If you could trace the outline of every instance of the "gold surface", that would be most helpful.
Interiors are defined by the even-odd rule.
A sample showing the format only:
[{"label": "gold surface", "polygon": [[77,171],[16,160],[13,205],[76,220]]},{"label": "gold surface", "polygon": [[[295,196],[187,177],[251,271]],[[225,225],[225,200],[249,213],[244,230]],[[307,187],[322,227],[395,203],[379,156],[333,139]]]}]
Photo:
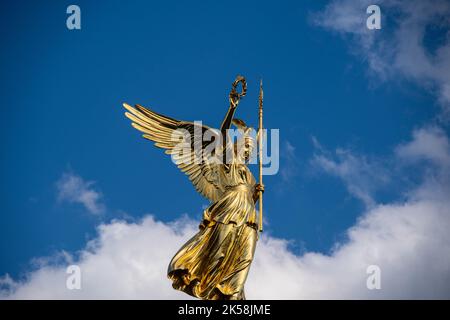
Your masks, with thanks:
[{"label": "gold surface", "polygon": [[[143,137],[154,142],[156,146],[165,149],[165,153],[171,155],[178,168],[187,175],[197,191],[210,200],[211,204],[203,211],[203,220],[200,224],[198,233],[182,246],[172,259],[168,268],[168,277],[172,280],[174,288],[198,298],[212,300],[220,299],[229,300],[245,299],[244,286],[254,254],[258,236],[258,227],[262,229],[262,205],[260,209],[260,219],[257,223],[255,204],[258,199],[262,199],[263,186],[256,183],[255,179],[246,164],[251,152],[250,140],[246,137],[244,160],[235,152],[228,163],[211,161],[213,157],[224,159],[225,152],[206,157],[201,152],[210,142],[199,141],[195,139],[195,131],[206,132],[210,127],[192,122],[180,121],[164,116],[139,105],[132,106],[123,104],[127,110],[125,114],[132,122],[132,126],[143,133]],[[233,84],[229,97],[230,105],[219,132],[225,135],[233,122],[234,115],[237,105],[246,92],[246,83],[244,77],[238,76]],[[181,154],[177,148],[181,140],[188,141],[188,151]],[[222,150],[237,150],[229,145],[228,139],[224,139]],[[262,85],[260,95],[260,129],[262,129]],[[234,119],[235,125],[246,126],[242,120]],[[176,134],[181,128],[187,135],[181,136]],[[240,93],[236,90],[239,84],[243,87]]]},{"label": "gold surface", "polygon": [[[258,149],[259,162],[258,160],[259,166],[259,182],[260,186],[263,186],[262,164],[263,148],[263,92],[262,79],[260,82],[259,103],[258,117],[259,119],[258,140],[258,144],[259,150]],[[258,189],[259,197],[259,231],[262,232],[263,230],[263,189]]]}]

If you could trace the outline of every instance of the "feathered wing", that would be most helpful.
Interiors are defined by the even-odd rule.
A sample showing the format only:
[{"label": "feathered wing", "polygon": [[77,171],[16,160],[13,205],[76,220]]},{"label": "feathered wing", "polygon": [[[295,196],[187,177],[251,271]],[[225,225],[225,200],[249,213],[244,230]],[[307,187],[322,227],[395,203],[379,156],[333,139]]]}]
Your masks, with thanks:
[{"label": "feathered wing", "polygon": [[[220,133],[206,126],[194,122],[180,121],[159,114],[139,105],[131,106],[127,104],[122,105],[129,111],[124,114],[132,121],[132,126],[143,133],[143,137],[154,142],[157,147],[165,149],[165,153],[171,155],[178,168],[186,174],[195,187],[197,191],[210,200],[214,202],[220,198],[224,191],[221,186],[219,179],[219,172],[221,164],[216,162],[218,155],[213,152],[208,156],[202,151],[210,145],[212,141],[218,141]],[[211,141],[204,141],[201,138],[206,130],[213,136]]]}]

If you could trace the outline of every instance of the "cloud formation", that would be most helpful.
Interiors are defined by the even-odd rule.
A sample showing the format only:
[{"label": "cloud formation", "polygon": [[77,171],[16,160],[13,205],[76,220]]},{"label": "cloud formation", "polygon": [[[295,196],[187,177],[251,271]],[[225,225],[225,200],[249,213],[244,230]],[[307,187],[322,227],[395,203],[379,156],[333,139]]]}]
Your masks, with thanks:
[{"label": "cloud formation", "polygon": [[[31,272],[23,282],[16,282],[6,275],[0,282],[0,288],[3,288],[3,298],[20,299],[173,299],[186,297],[172,289],[166,275],[167,265],[171,257],[187,238],[195,232],[192,221],[183,218],[172,224],[167,224],[157,221],[152,216],[148,216],[138,223],[128,223],[124,221],[113,221],[107,224],[103,224],[98,227],[98,237],[87,243],[85,248],[75,256],[65,254],[59,262],[55,263],[51,261],[43,262],[36,271]],[[67,267],[72,264],[79,265],[81,272],[81,290],[69,290],[66,286],[66,281],[69,276],[66,272]]]},{"label": "cloud formation", "polygon": [[363,202],[367,208],[372,208],[376,203],[374,196],[376,190],[387,184],[390,178],[385,169],[375,160],[369,159],[365,156],[361,155],[357,155],[349,150],[338,148],[333,153],[325,149],[318,141],[315,137],[311,137],[315,148],[315,152],[310,162],[313,168],[319,169],[331,175],[343,180],[348,192],[353,196]]},{"label": "cloud formation", "polygon": [[450,164],[450,147],[448,139],[445,133],[441,128],[434,126],[429,126],[431,127],[418,129],[413,132],[413,142],[398,146],[396,149],[397,156],[405,160],[414,161],[427,160],[432,162],[440,168],[444,168]]},{"label": "cloud formation", "polygon": [[[371,70],[382,79],[388,79],[394,77],[400,77],[413,81],[419,85],[436,93],[445,114],[450,113],[450,40],[449,33],[450,27],[450,3],[446,0],[432,0],[428,1],[416,0],[405,1],[397,0],[382,0],[377,2],[381,9],[382,19],[382,30],[370,30],[366,28],[366,8],[374,2],[369,0],[356,1],[350,0],[338,1],[334,0],[329,3],[324,10],[313,15],[313,22],[329,30],[339,33],[350,40],[352,51],[362,57],[368,64]],[[441,40],[435,35],[439,32],[444,35]]]},{"label": "cloud formation", "polygon": [[88,212],[92,214],[100,214],[104,212],[105,208],[102,202],[102,194],[93,188],[94,181],[86,181],[81,177],[72,172],[65,172],[56,183],[58,201],[66,201],[70,203],[75,203],[83,205]]}]

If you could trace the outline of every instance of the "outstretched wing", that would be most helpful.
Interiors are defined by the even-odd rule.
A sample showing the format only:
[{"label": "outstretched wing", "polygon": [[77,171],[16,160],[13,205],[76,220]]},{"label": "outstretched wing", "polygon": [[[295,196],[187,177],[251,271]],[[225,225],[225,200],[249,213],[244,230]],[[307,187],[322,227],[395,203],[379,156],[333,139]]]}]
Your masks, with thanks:
[{"label": "outstretched wing", "polygon": [[[198,192],[213,202],[217,201],[223,193],[219,179],[220,163],[214,161],[213,157],[217,157],[213,150],[207,157],[203,151],[214,141],[218,141],[218,132],[206,126],[195,122],[179,121],[169,117],[164,116],[139,105],[132,107],[126,103],[122,105],[129,111],[124,114],[132,121],[132,126],[143,133],[143,137],[154,142],[157,147],[165,149],[165,153],[171,155],[173,160],[176,164],[189,178]],[[203,141],[202,136],[207,131],[212,136],[210,141]]]}]

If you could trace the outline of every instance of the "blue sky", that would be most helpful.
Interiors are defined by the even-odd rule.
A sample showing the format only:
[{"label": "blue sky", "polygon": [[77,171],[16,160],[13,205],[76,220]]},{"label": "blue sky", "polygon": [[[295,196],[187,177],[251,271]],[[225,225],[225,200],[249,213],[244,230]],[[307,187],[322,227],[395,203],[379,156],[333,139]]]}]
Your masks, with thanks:
[{"label": "blue sky", "polygon": [[[70,31],[66,27],[68,1],[17,2],[0,5],[2,44],[0,55],[2,115],[0,119],[2,152],[1,156],[0,273],[18,277],[28,270],[33,258],[51,255],[58,251],[75,252],[96,236],[96,227],[113,219],[138,219],[149,213],[165,223],[186,214],[195,219],[200,219],[203,204],[207,203],[162,152],[140,137],[123,115],[122,102],[141,104],[163,114],[182,120],[199,120],[218,128],[227,109],[227,94],[236,75],[242,73],[248,80],[248,95],[239,103],[238,116],[256,127],[258,85],[260,77],[264,78],[265,102],[265,127],[280,129],[280,174],[266,177],[265,207],[268,224],[265,232],[271,236],[291,240],[291,250],[298,254],[305,251],[329,253],[337,241],[344,240],[348,228],[354,225],[367,206],[332,169],[318,168],[316,159],[322,157],[342,163],[346,153],[360,155],[356,163],[376,164],[384,173],[397,169],[391,158],[399,144],[410,140],[413,131],[436,121],[445,108],[437,97],[440,84],[423,84],[418,77],[405,75],[385,77],[374,72],[358,46],[358,35],[343,35],[340,30],[315,22],[315,16],[334,2],[320,1],[235,1],[229,2],[77,1],[82,13],[82,29]],[[85,186],[97,193],[103,207],[93,214],[77,201],[58,200],[58,183],[66,173],[94,183]],[[393,179],[370,188],[370,195],[377,204],[404,200],[407,185],[414,184],[417,167],[401,169],[403,180]],[[424,48],[431,50],[444,44],[446,28],[430,28],[424,39]],[[383,41],[398,25],[385,23],[382,30],[372,31],[373,42]],[[389,21],[397,12],[387,7],[382,21]],[[437,123],[448,137],[446,121]],[[361,181],[375,182],[377,173]],[[327,15],[328,23],[339,16]],[[368,17],[363,9],[361,19]]]}]

